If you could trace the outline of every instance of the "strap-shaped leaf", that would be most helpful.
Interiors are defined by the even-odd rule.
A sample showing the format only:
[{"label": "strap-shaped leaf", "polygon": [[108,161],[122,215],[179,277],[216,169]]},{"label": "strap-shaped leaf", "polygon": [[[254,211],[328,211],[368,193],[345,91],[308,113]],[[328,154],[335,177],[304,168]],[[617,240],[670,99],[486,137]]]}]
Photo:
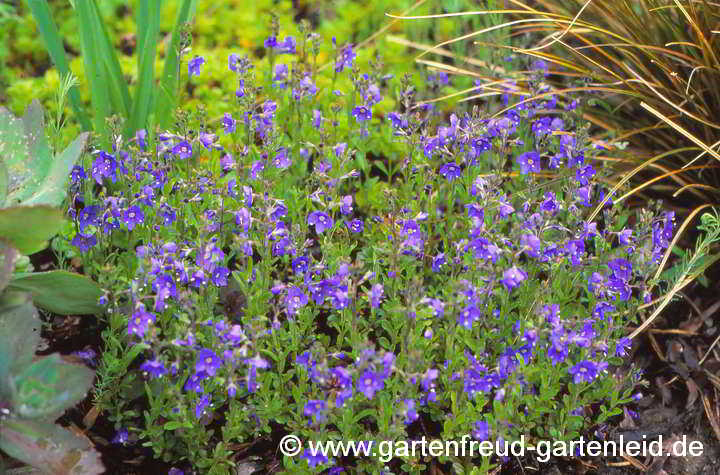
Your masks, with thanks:
[{"label": "strap-shaped leaf", "polygon": [[155,102],[155,113],[156,121],[161,127],[165,128],[169,126],[172,119],[172,113],[175,106],[175,96],[177,92],[180,71],[179,62],[177,51],[181,39],[180,30],[184,24],[190,22],[195,15],[197,0],[184,0],[180,7],[172,33],[170,44],[167,46],[166,57],[159,89],[159,93]]},{"label": "strap-shaped leaf", "polygon": [[[52,60],[59,72],[61,77],[66,77],[70,71],[64,49],[62,40],[59,35],[57,28],[52,18],[49,6],[46,0],[28,0],[27,3],[38,26],[39,31]],[[88,131],[91,130],[91,124],[84,107],[82,105],[78,91],[76,87],[72,87],[69,92],[71,106],[84,130]]]},{"label": "strap-shaped leaf", "polygon": [[41,308],[60,315],[81,315],[98,313],[102,310],[98,305],[98,300],[102,295],[102,290],[97,283],[84,276],[78,274],[60,270],[45,272],[21,273],[13,275],[7,288],[14,290],[30,292],[36,305]]},{"label": "strap-shaped leaf", "polygon": [[160,0],[140,1],[137,18],[139,43],[137,48],[138,56],[138,81],[130,115],[130,119],[127,125],[126,135],[133,135],[138,129],[147,128],[148,124],[148,117],[152,109],[155,98],[154,91],[156,87],[154,81],[155,62],[160,20],[160,10],[161,4]]},{"label": "strap-shaped leaf", "polygon": [[9,419],[0,427],[0,448],[9,455],[27,464],[54,475],[95,475],[105,473],[105,469],[101,461],[100,455],[93,447],[91,443],[86,437],[72,433],[68,430],[49,422]]}]

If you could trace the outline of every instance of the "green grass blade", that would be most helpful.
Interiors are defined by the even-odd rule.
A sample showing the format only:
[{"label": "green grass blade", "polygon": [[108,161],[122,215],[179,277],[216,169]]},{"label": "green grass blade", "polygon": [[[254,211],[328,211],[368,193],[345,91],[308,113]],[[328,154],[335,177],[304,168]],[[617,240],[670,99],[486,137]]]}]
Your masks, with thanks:
[{"label": "green grass blade", "polygon": [[196,9],[197,0],[184,0],[178,13],[172,35],[170,44],[167,48],[166,57],[158,95],[156,102],[156,120],[161,127],[168,127],[172,118],[172,113],[175,103],[179,79],[179,58],[177,52],[178,46],[181,40],[180,31],[182,25],[190,21],[194,16]]},{"label": "green grass blade", "polygon": [[105,146],[109,145],[110,137],[109,137],[105,120],[111,114],[111,104],[108,89],[108,82],[107,73],[102,63],[97,47],[95,28],[90,4],[91,0],[77,0],[75,4],[86,76],[90,84],[91,97],[94,115],[93,119],[95,126],[95,130],[101,137]]},{"label": "green grass blade", "polygon": [[[48,4],[46,0],[27,0],[28,7],[31,11],[50,56],[57,69],[61,77],[65,77],[70,71],[69,66],[63,45],[56,26],[52,18]],[[87,113],[81,102],[79,94],[76,87],[72,87],[69,91],[69,96],[71,105],[78,121],[87,132],[93,128]]]},{"label": "green grass blade", "polygon": [[124,118],[129,118],[131,107],[131,99],[127,83],[125,79],[114,47],[112,43],[95,1],[93,0],[84,0],[89,2],[90,12],[94,27],[95,39],[100,57],[108,72],[108,85],[110,88],[110,95],[114,108],[113,112],[121,114]]},{"label": "green grass blade", "polygon": [[125,133],[129,136],[137,130],[148,126],[148,116],[153,107],[154,97],[154,70],[160,19],[161,0],[140,0],[139,5],[137,22],[138,28],[138,82],[133,101],[129,120],[126,127]]}]

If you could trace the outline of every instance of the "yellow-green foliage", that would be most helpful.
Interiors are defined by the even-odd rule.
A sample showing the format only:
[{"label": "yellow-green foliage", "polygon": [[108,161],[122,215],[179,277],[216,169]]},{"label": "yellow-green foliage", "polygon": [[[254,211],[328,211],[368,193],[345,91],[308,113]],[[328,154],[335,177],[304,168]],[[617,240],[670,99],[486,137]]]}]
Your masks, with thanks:
[{"label": "yellow-green foliage", "polygon": [[[322,35],[323,43],[317,66],[326,66],[317,81],[321,93],[316,101],[331,95],[333,54],[330,39],[335,36],[339,46],[347,42],[360,43],[386,26],[388,34],[404,36],[413,41],[429,45],[446,40],[476,25],[477,19],[459,21],[455,19],[394,21],[384,13],[400,14],[416,3],[408,0],[395,1],[379,0],[371,2],[353,1],[300,1],[296,9],[290,1],[257,0],[251,3],[241,0],[212,1],[199,0],[192,30],[192,50],[189,56],[202,55],[207,59],[201,77],[191,80],[193,87],[187,89],[187,55],[182,66],[180,101],[184,108],[194,111],[201,103],[211,120],[216,120],[231,109],[236,85],[234,77],[227,67],[227,58],[230,53],[247,54],[257,59],[257,54],[264,54],[263,43],[269,33],[271,13],[279,16],[280,36],[292,35],[299,39],[298,25],[293,19],[299,14],[313,22],[314,31]],[[50,113],[56,113],[53,100],[59,81],[57,71],[52,67],[32,17],[21,1],[16,11],[17,17],[0,32],[0,39],[8,45],[4,53],[0,49],[0,60],[7,66],[5,99],[0,92],[0,101],[4,100],[11,111],[19,114],[33,98],[37,98]],[[137,58],[134,49],[135,22],[133,8],[138,1],[127,2],[110,0],[97,3],[117,47],[121,67],[132,85],[137,77]],[[70,68],[77,77],[82,101],[90,105],[90,94],[85,79],[75,16],[69,2],[50,2],[54,19],[66,44],[70,59]],[[381,54],[386,70],[398,77],[413,68],[412,59],[419,52],[385,39],[382,34],[358,51],[357,62],[363,70],[377,54]],[[414,16],[439,13],[449,8],[456,12],[470,5],[464,0],[447,2],[427,1],[411,11]],[[172,29],[179,2],[164,2],[161,18],[161,31],[166,34]],[[68,121],[59,142],[66,142],[80,131],[68,106],[65,111]],[[376,109],[378,113],[389,112],[394,106],[393,98],[387,97]],[[161,71],[167,39],[159,44],[156,71]],[[346,73],[338,79],[334,88],[348,88]],[[468,87],[470,79],[466,78],[455,78],[455,87]],[[425,71],[423,66],[416,74],[416,81],[423,82]],[[265,74],[267,63],[260,61],[259,73]],[[281,56],[278,62],[291,62],[293,57]]]}]

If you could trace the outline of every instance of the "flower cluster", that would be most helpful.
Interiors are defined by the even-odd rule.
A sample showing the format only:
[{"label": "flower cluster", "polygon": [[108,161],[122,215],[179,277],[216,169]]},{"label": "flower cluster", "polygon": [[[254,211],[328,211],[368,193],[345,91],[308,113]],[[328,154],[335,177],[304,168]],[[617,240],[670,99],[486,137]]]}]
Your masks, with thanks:
[{"label": "flower cluster", "polygon": [[[71,170],[73,197],[68,211],[76,227],[70,243],[98,269],[122,268],[110,285],[115,329],[140,356],[137,368],[143,378],[162,384],[170,398],[150,398],[151,413],[190,429],[172,435],[188,447],[207,440],[209,447],[227,443],[210,422],[225,423],[224,433],[241,440],[259,437],[279,421],[309,437],[326,430],[349,439],[383,437],[407,438],[409,427],[425,421],[446,420],[434,434],[448,440],[469,432],[477,440],[510,439],[530,428],[563,426],[557,437],[571,437],[584,427],[566,418],[582,409],[590,422],[602,403],[613,409],[629,402],[636,380],[615,381],[610,373],[631,346],[622,331],[630,315],[653,296],[648,283],[673,238],[673,213],[642,213],[631,228],[600,179],[605,173],[575,109],[582,98],[555,97],[540,83],[537,98],[512,105],[509,90],[504,113],[493,118],[459,109],[445,117],[428,104],[417,104],[416,89],[402,78],[397,93],[386,90],[392,82],[376,70],[359,75],[352,43],[336,49],[332,81],[345,74],[353,86],[346,92],[324,90],[315,69],[303,63],[295,38],[271,36],[264,42],[270,57],[264,90],[258,87],[252,63],[232,54],[227,67],[238,75],[239,88],[230,95],[234,106],[215,125],[159,133],[152,142],[145,131],[138,131],[133,141],[93,153],[90,165]],[[402,151],[398,163],[370,162],[377,140]],[[339,462],[307,452],[299,463],[318,471]],[[428,79],[432,90],[450,83],[441,72]],[[274,62],[279,54],[299,54],[292,67]],[[198,75],[205,60],[198,56],[188,63],[190,75]],[[389,111],[383,97],[399,97],[403,107]],[[541,82],[548,65],[531,65]],[[158,438],[148,426],[138,434],[140,438]],[[355,470],[377,471],[371,460]],[[376,175],[384,173],[389,183],[379,184]]]}]

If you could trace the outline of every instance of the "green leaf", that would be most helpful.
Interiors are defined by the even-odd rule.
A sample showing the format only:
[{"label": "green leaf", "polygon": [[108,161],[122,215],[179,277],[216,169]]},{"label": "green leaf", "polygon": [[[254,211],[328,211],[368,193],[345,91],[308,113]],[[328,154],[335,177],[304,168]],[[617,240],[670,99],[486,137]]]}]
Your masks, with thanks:
[{"label": "green leaf", "polygon": [[24,115],[22,119],[33,174],[37,177],[43,177],[47,175],[52,161],[52,156],[50,148],[45,132],[45,124],[43,108],[38,100],[34,99],[27,107]]},{"label": "green leaf", "polygon": [[15,387],[12,404],[17,413],[23,417],[30,418],[43,418],[54,419],[60,416],[67,409],[82,400],[91,386],[95,372],[84,366],[64,362],[59,354],[56,353],[39,359],[28,366],[13,379]]},{"label": "green leaf", "polygon": [[69,173],[73,165],[77,163],[83,152],[90,134],[86,132],[81,134],[58,156],[53,159],[51,166],[47,174],[43,178],[38,189],[37,189],[28,197],[21,202],[21,206],[38,205],[61,206],[67,194],[67,185],[69,178]]},{"label": "green leaf", "polygon": [[100,134],[106,146],[110,141],[105,121],[111,113],[111,104],[108,90],[109,78],[99,50],[98,40],[100,33],[96,31],[96,25],[92,13],[91,0],[76,0],[75,7],[79,28],[80,41],[86,76],[90,86],[95,131]]},{"label": "green leaf", "polygon": [[131,135],[139,129],[148,127],[148,116],[153,107],[155,86],[154,81],[154,70],[160,19],[160,0],[151,0],[147,2],[140,2],[137,19],[139,44],[138,49],[138,82],[126,131],[126,135]]},{"label": "green leaf", "polygon": [[82,275],[60,270],[55,271],[26,273],[15,274],[7,287],[10,289],[30,292],[36,305],[51,312],[62,315],[77,315],[92,314],[100,312],[101,308],[98,304],[98,300],[103,294],[102,290],[97,283]]},{"label": "green leaf", "polygon": [[47,241],[58,233],[64,223],[62,212],[58,209],[42,205],[43,206],[18,207],[0,209],[0,238],[14,247],[20,252],[27,255],[37,252],[47,247]]},{"label": "green leaf", "polygon": [[93,475],[105,473],[105,469],[102,464],[100,455],[92,446],[88,439],[75,434],[64,428],[47,422],[10,419],[4,422],[0,431],[0,448],[9,455],[27,464],[40,469],[46,473],[51,473],[55,475]]},{"label": "green leaf", "polygon": [[178,12],[172,34],[170,43],[167,47],[165,61],[159,89],[160,93],[157,98],[156,103],[155,116],[158,124],[163,128],[168,127],[172,119],[172,112],[175,105],[176,95],[179,83],[179,75],[180,67],[178,54],[181,38],[181,28],[193,18],[195,14],[197,0],[184,0]]},{"label": "green leaf", "polygon": [[164,430],[175,430],[179,428],[185,428],[192,429],[192,424],[188,423],[190,422],[168,421],[170,422],[165,423],[163,427]]},{"label": "green leaf", "polygon": [[4,162],[0,161],[0,207],[2,207],[6,201],[9,188],[9,175],[7,167]]},{"label": "green leaf", "polygon": [[8,390],[9,386],[8,381],[11,373],[18,373],[31,363],[40,340],[41,323],[36,309],[32,304],[31,296],[27,293],[5,292],[0,299],[0,399],[9,400],[11,395]]},{"label": "green leaf", "polygon": [[[38,29],[47,49],[49,54],[58,70],[60,77],[66,77],[70,72],[69,66],[65,53],[62,40],[59,35],[57,28],[53,20],[49,6],[46,0],[28,0],[27,3],[34,18],[37,23]],[[69,92],[70,102],[77,118],[85,131],[91,130],[91,123],[83,106],[78,92],[77,87],[72,87]]]}]

